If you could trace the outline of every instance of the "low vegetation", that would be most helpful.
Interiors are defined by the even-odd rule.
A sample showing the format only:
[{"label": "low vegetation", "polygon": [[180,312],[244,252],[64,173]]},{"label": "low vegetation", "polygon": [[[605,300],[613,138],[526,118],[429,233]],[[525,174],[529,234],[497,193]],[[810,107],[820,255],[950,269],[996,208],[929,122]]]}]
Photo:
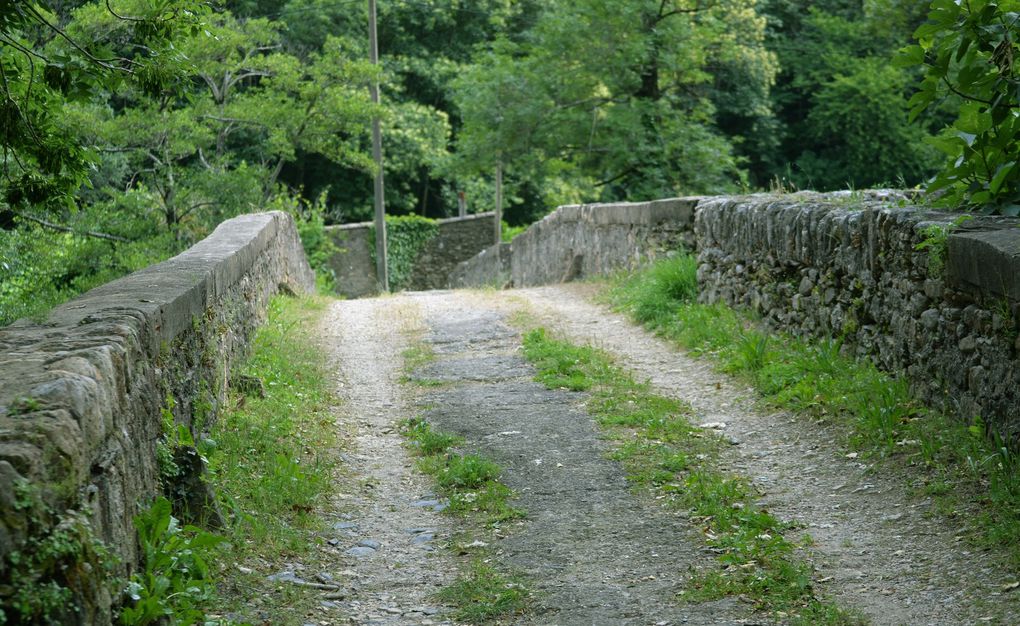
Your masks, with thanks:
[{"label": "low vegetation", "polygon": [[[418,457],[417,467],[423,473],[432,476],[441,495],[448,499],[447,513],[469,518],[472,524],[480,523],[489,530],[508,521],[524,517],[524,512],[509,503],[514,493],[499,481],[501,469],[498,465],[476,454],[459,454],[452,449],[464,441],[458,436],[437,431],[424,419],[414,418],[403,422],[403,432],[411,449]],[[453,617],[470,623],[523,612],[529,595],[527,588],[521,581],[504,575],[485,558],[483,550],[476,550],[454,582],[439,593],[439,598],[457,607]],[[459,541],[460,545],[472,543],[484,548],[485,542]],[[463,537],[473,536],[468,531]]]},{"label": "low vegetation", "polygon": [[[474,539],[478,530],[487,536],[497,531],[502,524],[525,517],[524,511],[511,505],[514,492],[499,480],[502,470],[497,464],[477,454],[460,454],[456,449],[465,442],[461,436],[436,430],[425,418],[415,417],[404,421],[400,426],[409,448],[416,456],[418,470],[434,479],[438,493],[448,502],[444,512],[458,516],[467,523],[451,546],[457,554],[465,557],[460,573],[452,583],[440,591],[437,598],[455,607],[453,618],[473,623],[519,614],[525,612],[530,593],[522,580],[506,574],[494,565],[486,550],[487,542]],[[403,354],[405,360],[403,382],[419,384],[424,380],[416,376],[417,370],[436,358],[428,343],[416,341]]]},{"label": "low vegetation", "polygon": [[720,305],[705,305],[694,302],[694,260],[685,254],[613,281],[606,293],[606,300],[651,330],[692,352],[715,360],[721,369],[753,384],[769,404],[802,413],[813,419],[830,421],[844,428],[847,445],[859,453],[916,468],[912,474],[919,492],[936,497],[943,514],[957,518],[962,528],[967,518],[974,520],[971,535],[980,545],[1005,547],[1014,566],[1020,567],[1020,456],[1000,439],[988,435],[980,418],[967,425],[922,406],[911,394],[907,383],[879,370],[870,362],[845,356],[841,339],[808,341],[782,334],[769,334],[756,327],[752,316]]},{"label": "low vegetation", "polygon": [[[275,592],[265,575],[288,559],[301,558],[312,550],[326,495],[330,492],[338,463],[338,432],[329,408],[334,399],[325,372],[324,354],[314,340],[314,325],[327,301],[319,298],[290,298],[279,296],[271,301],[268,321],[255,336],[252,356],[232,377],[244,383],[232,385],[226,407],[210,431],[193,442],[208,464],[208,478],[224,513],[224,527],[215,534],[193,526],[183,526],[172,516],[170,502],[161,498],[135,519],[143,554],[141,570],[126,584],[127,603],[118,620],[122,625],[238,623],[222,616],[229,613],[243,614],[257,605],[267,623],[293,624],[305,604],[300,591],[290,590],[285,602],[265,602],[263,598]],[[307,601],[310,607],[315,599],[309,595]]]},{"label": "low vegetation", "polygon": [[755,493],[744,478],[724,472],[717,463],[721,440],[690,423],[691,408],[681,402],[655,394],[649,384],[639,382],[614,364],[607,353],[589,346],[577,346],[549,336],[543,328],[535,328],[524,339],[524,356],[538,368],[536,379],[550,388],[589,392],[586,408],[610,437],[618,443],[614,457],[625,466],[629,478],[638,486],[651,489],[673,506],[690,512],[704,530],[705,540],[718,555],[722,569],[698,572],[688,583],[682,597],[693,602],[743,594],[763,610],[788,616],[794,624],[858,624],[861,620],[813,594],[811,568],[797,556],[797,545],[782,535],[787,526],[755,503]]}]

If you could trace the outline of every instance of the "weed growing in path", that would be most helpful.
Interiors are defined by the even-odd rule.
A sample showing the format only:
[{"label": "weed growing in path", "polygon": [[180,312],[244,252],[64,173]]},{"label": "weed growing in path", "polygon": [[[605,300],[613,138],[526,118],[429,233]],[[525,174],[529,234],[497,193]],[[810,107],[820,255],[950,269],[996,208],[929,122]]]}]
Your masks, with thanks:
[{"label": "weed growing in path", "polygon": [[428,422],[420,418],[415,418],[402,423],[402,433],[407,437],[409,446],[419,457],[417,464],[419,471],[433,477],[441,494],[449,499],[448,512],[459,514],[471,514],[488,526],[523,517],[524,512],[511,506],[509,501],[514,493],[499,481],[501,469],[494,463],[475,454],[463,455],[453,452],[451,448],[463,442],[461,437],[433,430]]},{"label": "weed growing in path", "polygon": [[912,396],[907,383],[882,372],[869,362],[842,356],[840,340],[805,340],[782,334],[769,335],[755,327],[753,319],[726,306],[697,304],[685,286],[695,278],[696,268],[692,260],[672,259],[632,275],[622,275],[611,282],[604,295],[607,301],[653,331],[697,355],[708,355],[719,363],[721,369],[753,383],[767,403],[820,419],[833,420],[847,430],[847,443],[861,453],[885,458],[923,470],[918,479],[923,493],[940,498],[939,508],[954,515],[962,508],[968,508],[978,521],[976,541],[981,545],[1006,547],[1014,567],[1020,567],[1020,464],[1017,452],[987,433],[979,418],[969,425],[922,407]]},{"label": "weed growing in path", "polygon": [[[504,522],[524,517],[524,512],[509,505],[514,492],[498,481],[502,469],[496,464],[475,454],[463,455],[451,451],[453,447],[463,442],[463,438],[434,430],[425,419],[413,418],[402,423],[402,432],[408,440],[408,445],[419,457],[417,465],[420,471],[433,477],[441,494],[448,498],[449,505],[445,510],[453,514],[470,517],[492,528]],[[440,591],[439,598],[457,607],[454,617],[473,624],[481,620],[524,612],[528,590],[520,581],[508,579],[478,556],[452,584]]]},{"label": "weed growing in path", "polygon": [[471,563],[470,567],[449,586],[440,591],[438,598],[460,608],[454,613],[453,618],[473,624],[492,619],[520,613],[527,602],[529,594],[522,582],[505,576],[479,558]]},{"label": "weed growing in path", "polygon": [[[720,554],[721,570],[696,574],[683,594],[688,601],[703,601],[742,593],[764,610],[791,615],[794,624],[859,624],[860,619],[813,595],[810,567],[797,558],[795,545],[782,536],[786,525],[756,505],[754,491],[743,478],[726,474],[718,468],[719,440],[689,423],[690,408],[682,402],[654,394],[648,383],[641,383],[613,364],[608,354],[588,346],[578,346],[550,337],[542,327],[528,331],[524,341],[524,355],[539,369],[536,379],[551,387],[590,391],[587,409],[612,438],[624,442],[617,447],[614,457],[623,463],[630,480],[667,498],[671,504],[688,511],[702,525],[707,543]],[[564,380],[575,383],[571,388],[559,383]]]}]

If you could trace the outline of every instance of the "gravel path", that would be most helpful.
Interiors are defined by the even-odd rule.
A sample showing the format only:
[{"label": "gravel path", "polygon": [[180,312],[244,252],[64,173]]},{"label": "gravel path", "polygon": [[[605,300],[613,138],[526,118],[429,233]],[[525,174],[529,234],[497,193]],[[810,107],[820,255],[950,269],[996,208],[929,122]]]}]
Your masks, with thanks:
[{"label": "gravel path", "polygon": [[409,416],[412,405],[398,381],[402,368],[401,354],[406,346],[406,333],[397,331],[413,331],[419,319],[415,305],[402,297],[334,302],[323,324],[323,334],[337,378],[342,403],[342,418],[354,431],[354,446],[347,459],[352,482],[339,497],[338,508],[346,513],[335,523],[338,568],[345,584],[349,584],[349,595],[336,603],[350,623],[367,625],[448,624],[431,595],[450,582],[455,568],[444,550],[432,549],[451,533],[449,520],[439,514],[427,480],[417,473],[403,445],[396,423]]},{"label": "gravel path", "polygon": [[577,342],[590,343],[617,355],[621,365],[650,380],[658,391],[690,402],[705,422],[725,422],[725,434],[737,442],[727,460],[733,469],[752,479],[763,495],[767,508],[783,519],[800,521],[816,544],[810,551],[818,571],[818,587],[842,605],[862,610],[877,625],[1020,624],[1020,601],[1015,593],[1003,593],[1003,585],[1012,581],[990,556],[971,550],[957,535],[953,523],[928,513],[932,502],[912,496],[905,487],[908,478],[850,457],[826,428],[784,413],[764,411],[753,402],[754,392],[713,369],[710,361],[693,359],[590,300],[594,288],[584,285],[562,285],[510,292],[501,298],[511,306],[525,304],[549,326]]},{"label": "gravel path", "polygon": [[535,595],[532,611],[514,624],[572,625],[681,624],[719,625],[763,623],[746,604],[733,599],[693,606],[679,606],[675,600],[689,567],[712,560],[686,520],[633,493],[619,465],[605,458],[609,450],[592,420],[579,405],[581,394],[549,389],[533,381],[534,369],[519,356],[520,336],[486,300],[461,292],[415,294],[422,306],[429,329],[425,339],[432,344],[439,359],[417,372],[418,376],[448,383],[425,394],[421,400],[429,408],[423,415],[439,429],[465,437],[464,450],[480,453],[504,467],[503,481],[519,494],[514,504],[527,510],[527,519],[495,544],[497,559],[511,570],[523,574]]},{"label": "gravel path", "polygon": [[[344,420],[356,431],[354,448],[348,459],[352,480],[337,497],[336,569],[350,588],[337,607],[352,624],[451,624],[446,607],[438,606],[433,594],[455,576],[455,558],[444,548],[461,523],[436,512],[443,504],[430,493],[429,481],[417,474],[396,430],[399,419],[422,414],[439,429],[464,436],[460,452],[477,452],[499,463],[527,518],[501,527],[489,546],[493,561],[524,576],[534,593],[529,613],[503,623],[554,625],[712,625],[768,623],[739,598],[684,607],[675,600],[691,568],[715,563],[699,534],[682,516],[631,490],[618,463],[606,459],[610,448],[582,407],[583,394],[547,389],[533,381],[534,370],[520,357],[520,335],[506,320],[513,311],[528,310],[544,325],[579,343],[591,343],[616,355],[621,365],[650,380],[660,392],[689,402],[704,422],[724,422],[723,434],[734,442],[723,461],[755,483],[767,508],[782,519],[797,521],[815,543],[805,554],[817,568],[816,587],[843,606],[859,609],[877,625],[1020,624],[1020,604],[989,555],[971,552],[946,519],[928,514],[932,503],[909,494],[905,477],[850,457],[826,427],[757,406],[753,391],[714,371],[710,362],[689,357],[590,300],[592,286],[569,285],[505,292],[430,292],[334,303],[324,325],[344,402]],[[426,389],[397,383],[408,332],[421,333],[438,357],[414,374],[430,382]]]}]

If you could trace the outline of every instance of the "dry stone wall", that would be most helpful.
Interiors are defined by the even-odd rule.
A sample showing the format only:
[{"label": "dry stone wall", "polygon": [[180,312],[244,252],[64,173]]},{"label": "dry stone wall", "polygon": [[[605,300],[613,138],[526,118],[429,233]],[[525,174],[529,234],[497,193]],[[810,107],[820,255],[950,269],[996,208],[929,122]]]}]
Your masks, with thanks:
[{"label": "dry stone wall", "polygon": [[872,359],[885,370],[906,375],[919,397],[967,421],[979,418],[1008,438],[1020,438],[1020,321],[1020,220],[1004,218],[977,218],[960,223],[959,214],[941,213],[910,205],[910,196],[899,192],[880,190],[823,194],[809,193],[675,199],[650,203],[562,207],[516,238],[507,249],[491,249],[462,264],[454,274],[453,286],[509,285],[516,287],[561,282],[635,266],[673,251],[680,244],[698,252],[701,299],[706,303],[721,302],[755,311],[770,327],[800,335],[839,338],[851,354]]},{"label": "dry stone wall", "polygon": [[[0,605],[9,606],[10,594],[29,581],[19,561],[57,531],[79,538],[85,544],[99,539],[112,553],[115,575],[128,577],[138,557],[132,518],[161,491],[157,446],[164,434],[163,413],[171,411],[174,421],[199,435],[214,415],[227,387],[231,365],[247,351],[250,338],[265,317],[269,298],[281,288],[295,293],[313,290],[315,283],[290,216],[277,212],[237,217],[221,224],[211,236],[177,257],[102,286],[56,309],[41,323],[22,320],[0,331]],[[74,599],[52,623],[108,624],[117,601],[87,546],[65,570],[56,569],[57,582],[71,590]]]},{"label": "dry stone wall", "polygon": [[699,204],[696,221],[701,299],[753,309],[771,326],[797,334],[840,338],[855,355],[872,358],[884,370],[905,374],[919,397],[965,420],[980,418],[1008,438],[1020,436],[1020,370],[1017,326],[1020,304],[1020,224],[1016,219],[980,218],[958,224],[958,214],[937,213],[910,206],[894,192],[868,192],[861,194],[805,194],[708,199]]}]

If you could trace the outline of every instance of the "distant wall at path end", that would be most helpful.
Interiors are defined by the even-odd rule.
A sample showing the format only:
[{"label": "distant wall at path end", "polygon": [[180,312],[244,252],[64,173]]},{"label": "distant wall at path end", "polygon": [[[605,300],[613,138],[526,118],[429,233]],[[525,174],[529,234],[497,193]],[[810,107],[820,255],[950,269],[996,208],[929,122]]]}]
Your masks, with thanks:
[{"label": "distant wall at path end", "polygon": [[[471,215],[463,218],[453,218],[437,220],[438,234],[426,244],[414,262],[408,290],[421,290],[445,288],[451,274],[461,262],[471,258],[492,244],[495,238],[494,212]],[[374,232],[371,221],[354,224],[327,227],[327,231],[340,250],[328,261],[337,278],[337,290],[339,294],[349,298],[377,295],[376,261],[372,253]]]}]

